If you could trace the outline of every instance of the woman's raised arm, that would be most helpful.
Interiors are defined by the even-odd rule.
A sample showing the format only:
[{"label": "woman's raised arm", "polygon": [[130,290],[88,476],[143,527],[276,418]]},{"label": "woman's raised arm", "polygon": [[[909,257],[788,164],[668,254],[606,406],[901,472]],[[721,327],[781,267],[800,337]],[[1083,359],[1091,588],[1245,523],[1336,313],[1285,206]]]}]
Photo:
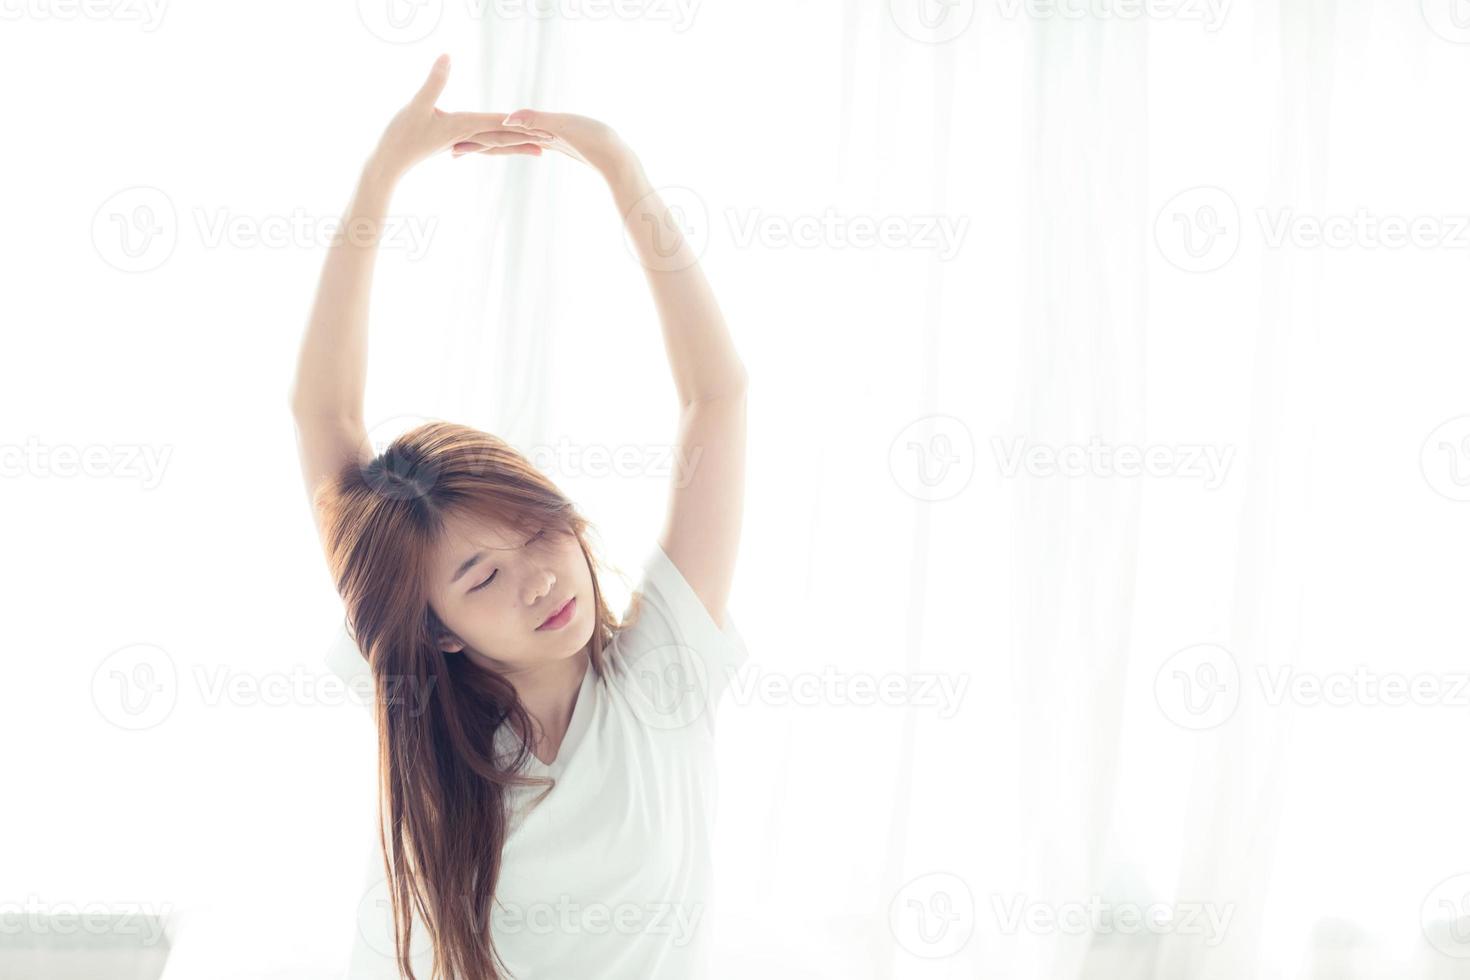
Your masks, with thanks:
[{"label": "woman's raised arm", "polygon": [[[593,167],[605,180],[644,269],[661,324],[664,343],[680,407],[677,447],[680,459],[659,544],[697,594],[717,625],[723,625],[723,610],[732,586],[743,514],[747,376],[712,291],[675,215],[647,178],[639,160],[610,127],[596,120],[572,114],[519,110],[504,118],[504,126],[552,135],[545,145]],[[455,152],[478,152],[478,136],[455,147]]]},{"label": "woman's raised arm", "polygon": [[504,113],[447,113],[434,106],[448,79],[449,57],[441,54],[419,92],[392,119],[363,168],[345,216],[327,252],[309,322],[302,341],[290,397],[307,497],[311,502],[319,485],[349,460],[367,452],[363,413],[367,360],[368,305],[377,250],[392,194],[400,178],[415,164],[476,133],[489,152],[539,154],[542,134],[503,127]]}]

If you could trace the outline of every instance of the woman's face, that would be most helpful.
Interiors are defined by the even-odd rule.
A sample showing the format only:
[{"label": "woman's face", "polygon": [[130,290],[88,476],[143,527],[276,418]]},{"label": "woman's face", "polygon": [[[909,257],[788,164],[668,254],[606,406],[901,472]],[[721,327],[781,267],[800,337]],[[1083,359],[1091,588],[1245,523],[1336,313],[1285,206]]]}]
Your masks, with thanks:
[{"label": "woman's face", "polygon": [[[465,652],[486,667],[505,673],[513,673],[577,654],[588,643],[596,626],[591,572],[575,535],[568,531],[528,529],[518,530],[456,515],[447,519],[444,535],[431,562],[430,606],[454,635],[440,638],[440,648],[448,652]],[[563,611],[564,624],[542,625],[571,599],[570,617]]]}]

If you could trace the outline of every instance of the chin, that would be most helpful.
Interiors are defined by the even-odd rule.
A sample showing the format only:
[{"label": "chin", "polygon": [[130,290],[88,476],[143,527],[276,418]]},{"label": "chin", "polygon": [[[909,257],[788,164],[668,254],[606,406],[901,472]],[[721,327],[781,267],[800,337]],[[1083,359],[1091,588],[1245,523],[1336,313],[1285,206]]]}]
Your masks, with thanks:
[{"label": "chin", "polygon": [[575,656],[586,647],[592,636],[593,630],[590,625],[584,627],[578,621],[581,617],[580,609],[573,620],[560,630],[554,631],[544,640],[553,649],[549,656],[553,659],[565,659]]}]

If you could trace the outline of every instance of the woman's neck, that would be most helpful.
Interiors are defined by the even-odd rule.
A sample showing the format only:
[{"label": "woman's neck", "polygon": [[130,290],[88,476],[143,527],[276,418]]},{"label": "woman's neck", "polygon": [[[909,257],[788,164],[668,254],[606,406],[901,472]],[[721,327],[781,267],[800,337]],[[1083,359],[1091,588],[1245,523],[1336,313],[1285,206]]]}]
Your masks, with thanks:
[{"label": "woman's neck", "polygon": [[531,742],[534,754],[546,765],[555,760],[575,709],[580,688],[586,671],[590,669],[589,649],[585,647],[572,656],[507,675],[533,722],[535,737]]}]

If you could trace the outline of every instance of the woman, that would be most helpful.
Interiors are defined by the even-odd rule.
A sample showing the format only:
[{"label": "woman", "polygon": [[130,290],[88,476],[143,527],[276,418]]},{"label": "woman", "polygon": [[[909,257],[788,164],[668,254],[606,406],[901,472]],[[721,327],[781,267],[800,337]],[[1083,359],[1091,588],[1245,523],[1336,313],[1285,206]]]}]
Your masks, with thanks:
[{"label": "woman", "polygon": [[[355,640],[375,679],[380,774],[380,837],[395,936],[388,956],[354,954],[354,975],[484,978],[514,977],[693,978],[706,969],[713,708],[746,650],[724,607],[732,584],[742,514],[746,373],[695,258],[632,153],[609,127],[582,116],[537,112],[448,114],[435,107],[450,67],[441,55],[421,90],[392,120],[364,167],[341,231],[329,248],[291,394],[302,467],[314,519]],[[696,461],[671,487],[668,514],[626,615],[616,621],[604,601],[584,519],[557,488],[500,438],[440,421],[415,427],[373,457],[363,423],[368,297],[378,237],[396,181],[415,164],[448,148],[454,156],[562,153],[592,168],[606,181],[653,291],[679,402],[679,458]]]}]

